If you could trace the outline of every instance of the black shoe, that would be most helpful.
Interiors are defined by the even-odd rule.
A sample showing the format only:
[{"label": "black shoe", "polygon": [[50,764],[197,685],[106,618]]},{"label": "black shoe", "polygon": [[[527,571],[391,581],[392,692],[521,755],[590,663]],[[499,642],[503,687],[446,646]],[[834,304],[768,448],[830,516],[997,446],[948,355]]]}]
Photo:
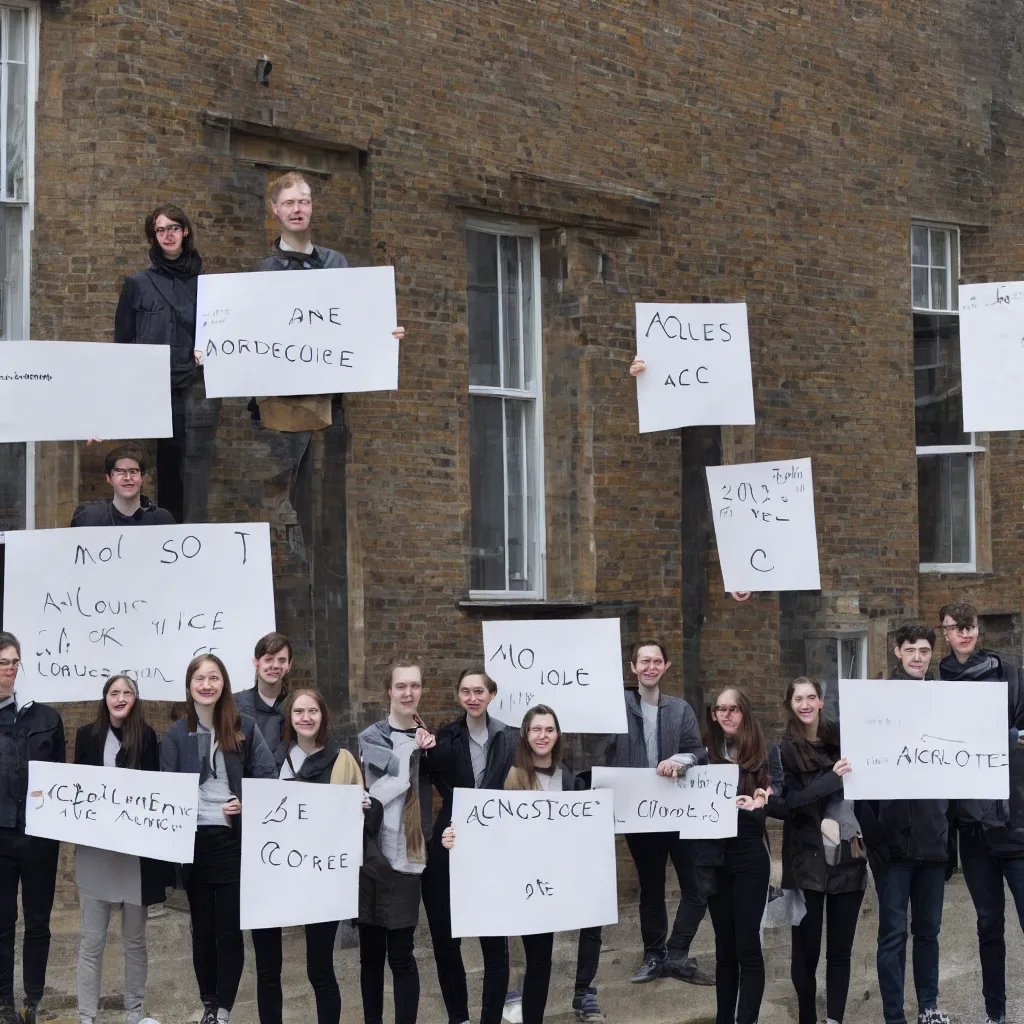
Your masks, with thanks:
[{"label": "black shoe", "polygon": [[669,954],[664,963],[664,975],[691,984],[706,986],[715,985],[714,977],[699,968],[695,959],[688,957],[673,957]]},{"label": "black shoe", "polygon": [[37,1003],[26,1002],[23,1007],[21,1018],[24,1024],[37,1024]]},{"label": "black shoe", "polygon": [[646,956],[641,967],[630,979],[632,983],[644,983],[653,981],[662,977],[665,962],[664,958],[657,957],[658,956]]},{"label": "black shoe", "polygon": [[217,1024],[217,1009],[215,1005],[205,1004],[203,1015],[199,1024]]}]

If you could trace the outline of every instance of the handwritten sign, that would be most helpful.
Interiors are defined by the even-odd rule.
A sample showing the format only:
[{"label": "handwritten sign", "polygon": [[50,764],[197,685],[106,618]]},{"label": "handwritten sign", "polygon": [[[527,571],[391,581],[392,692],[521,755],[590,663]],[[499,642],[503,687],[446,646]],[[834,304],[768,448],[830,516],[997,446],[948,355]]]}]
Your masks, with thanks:
[{"label": "handwritten sign", "polygon": [[617,922],[617,897],[612,793],[600,789],[570,793],[553,792],[455,789],[453,807],[456,842],[451,854],[451,875],[460,882],[451,886],[452,935],[457,937],[522,935],[571,930]]},{"label": "handwritten sign", "polygon": [[[172,436],[170,389],[169,348],[163,345],[121,345],[65,341],[3,341],[0,345],[0,442],[81,440],[96,437],[118,439],[140,439]],[[117,401],[111,401],[112,382],[116,382]]]},{"label": "handwritten sign", "polygon": [[820,590],[820,581],[810,458],[790,461],[707,467],[707,472],[716,538],[726,591]]},{"label": "handwritten sign", "polygon": [[362,788],[354,785],[323,785],[293,781],[242,779],[243,822],[241,864],[241,928],[246,929],[291,926],[353,918],[358,915],[358,886],[363,846]]},{"label": "handwritten sign", "polygon": [[635,305],[636,325],[636,354],[647,362],[647,370],[636,378],[640,433],[697,425],[754,425],[755,419],[746,303],[716,304],[639,303]]},{"label": "handwritten sign", "polygon": [[313,270],[300,273],[253,273],[206,275],[199,277],[196,343],[204,352],[206,394],[211,397],[280,396],[398,389],[398,342],[390,332],[398,325],[393,267],[384,267]]},{"label": "handwritten sign", "polygon": [[853,769],[844,779],[844,793],[847,799],[1007,799],[1009,794],[1007,699],[1007,682],[975,682],[880,680],[840,680],[839,685],[842,755],[850,759]]},{"label": "handwritten sign", "polygon": [[960,341],[963,421],[964,431],[996,431],[1024,429],[1024,404],[1020,399],[1024,385],[1024,282],[963,285],[959,286],[960,324]]},{"label": "handwritten sign", "polygon": [[611,790],[614,802],[615,828],[616,833],[679,832],[681,838],[692,839],[734,837],[737,833],[737,797],[738,768],[732,764],[691,767],[681,779],[673,780],[657,775],[653,768],[611,768],[596,766],[592,769],[593,789]]},{"label": "handwritten sign", "polygon": [[4,623],[24,644],[18,699],[52,702],[98,699],[103,682],[113,673],[125,673],[137,681],[143,699],[183,700],[184,672],[193,655],[210,651],[224,659],[236,690],[251,684],[253,642],[275,628],[269,531],[267,523],[110,528],[102,527],[7,532],[4,583]]},{"label": "handwritten sign", "polygon": [[490,714],[509,725],[520,726],[524,712],[537,703],[553,707],[563,732],[588,733],[625,733],[627,729],[623,691],[620,625],[618,618],[589,619],[486,621],[482,624],[486,671],[498,685],[498,695],[489,707]]},{"label": "handwritten sign", "polygon": [[197,813],[199,776],[195,774],[164,773],[30,760],[26,806],[26,834],[127,854],[180,863],[192,863]]}]

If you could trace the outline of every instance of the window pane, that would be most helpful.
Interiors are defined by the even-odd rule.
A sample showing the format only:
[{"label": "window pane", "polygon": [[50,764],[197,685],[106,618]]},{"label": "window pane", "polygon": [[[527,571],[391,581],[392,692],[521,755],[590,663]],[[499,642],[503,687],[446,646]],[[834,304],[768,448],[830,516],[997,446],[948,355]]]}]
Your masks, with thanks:
[{"label": "window pane", "polygon": [[505,555],[505,503],[503,416],[501,399],[470,395],[471,546],[471,588],[475,590],[506,590]]},{"label": "window pane", "polygon": [[928,261],[928,230],[921,226],[912,226],[912,246],[911,261],[913,265],[926,265]]},{"label": "window pane", "polygon": [[538,371],[535,354],[539,347],[536,343],[536,297],[534,291],[534,240],[530,238],[520,238],[520,256],[522,287],[522,320],[524,389],[534,389],[538,379]]},{"label": "window pane", "polygon": [[963,431],[961,392],[959,339],[959,321],[957,316],[914,314],[914,326],[916,446],[962,444],[970,444],[970,437]]},{"label": "window pane", "polygon": [[925,309],[929,308],[928,279],[929,272],[927,267],[912,267],[912,307]]},{"label": "window pane", "polygon": [[10,61],[24,63],[26,50],[25,43],[26,11],[21,8],[7,8],[7,17],[8,33],[6,41],[6,59]]},{"label": "window pane", "polygon": [[499,318],[497,255],[497,235],[468,230],[467,237],[468,281],[467,294],[468,336],[470,365],[470,385],[500,386]]},{"label": "window pane", "polygon": [[931,309],[950,309],[950,304],[947,271],[943,268],[931,269]]},{"label": "window pane", "polygon": [[919,533],[920,557],[921,563],[969,563],[971,559],[970,532],[971,528],[970,501],[971,471],[971,454],[924,456],[918,458]]},{"label": "window pane", "polygon": [[27,66],[23,64],[9,64],[5,66],[7,77],[7,133],[6,150],[7,172],[7,199],[25,200],[25,172],[27,137]]},{"label": "window pane", "polygon": [[946,252],[947,240],[949,232],[945,230],[933,230],[930,232],[931,242],[930,263],[932,267],[947,267],[947,254]]},{"label": "window pane", "polygon": [[949,297],[949,303],[947,308],[954,310],[958,310],[959,303],[958,296],[959,263],[958,242],[958,236],[956,231],[949,232],[950,252],[950,285],[951,293]]},{"label": "window pane", "polygon": [[840,662],[840,679],[861,679],[867,677],[866,668],[864,661],[864,645],[861,637],[850,637],[839,640]]},{"label": "window pane", "polygon": [[503,235],[500,239],[500,256],[501,306],[505,363],[502,383],[504,387],[523,389],[522,337],[520,320],[519,243],[517,238]]},{"label": "window pane", "polygon": [[[25,455],[26,447],[24,443],[1,443],[0,448],[0,531],[25,529]],[[3,557],[3,546],[0,544],[0,564]],[[2,588],[2,576],[0,576],[0,588]]]},{"label": "window pane", "polygon": [[526,466],[528,455],[525,433],[526,403],[505,400],[507,487],[509,590],[528,590],[528,560],[527,556],[529,520],[527,513]]}]

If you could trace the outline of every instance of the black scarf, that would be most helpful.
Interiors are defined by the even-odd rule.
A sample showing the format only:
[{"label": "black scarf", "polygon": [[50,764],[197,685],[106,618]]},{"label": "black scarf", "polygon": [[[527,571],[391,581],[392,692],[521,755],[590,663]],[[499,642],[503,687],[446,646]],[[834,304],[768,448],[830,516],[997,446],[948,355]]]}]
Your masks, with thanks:
[{"label": "black scarf", "polygon": [[819,776],[832,769],[841,756],[838,743],[827,743],[820,740],[799,742],[790,740],[794,762],[801,773],[815,776]]},{"label": "black scarf", "polygon": [[287,269],[323,269],[323,259],[315,244],[311,253],[304,253],[287,249],[282,249],[280,244],[281,240],[279,236],[274,242],[274,256],[296,266],[291,266]]},{"label": "black scarf", "polygon": [[169,259],[158,244],[151,247],[149,254],[152,269],[169,277],[185,279],[198,277],[202,272],[203,262],[199,252],[193,249],[185,250],[175,259]]},{"label": "black scarf", "polygon": [[976,649],[964,664],[960,663],[952,653],[944,657],[940,663],[940,675],[943,680],[960,681],[995,681],[1007,679],[1000,658],[991,652]]}]

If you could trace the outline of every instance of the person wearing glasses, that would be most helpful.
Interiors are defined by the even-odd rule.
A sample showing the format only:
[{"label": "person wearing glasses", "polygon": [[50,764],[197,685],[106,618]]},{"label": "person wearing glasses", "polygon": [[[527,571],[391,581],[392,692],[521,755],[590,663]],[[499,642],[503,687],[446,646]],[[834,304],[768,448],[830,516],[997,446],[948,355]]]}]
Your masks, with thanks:
[{"label": "person wearing glasses", "polygon": [[977,609],[965,600],[955,600],[940,610],[941,629],[951,652],[939,664],[940,679],[958,681],[1007,681],[1008,705],[1010,800],[961,800],[956,803],[956,836],[963,873],[976,911],[983,994],[989,1024],[1003,1024],[1006,1010],[1005,945],[1005,903],[1004,878],[1014,899],[1019,922],[1024,930],[1024,741],[1020,735],[1024,727],[1024,680],[1020,669],[1003,656],[979,647],[979,626]]},{"label": "person wearing glasses", "polygon": [[169,511],[156,505],[142,493],[143,480],[147,472],[145,452],[137,445],[125,444],[112,449],[105,457],[106,480],[112,490],[112,498],[92,500],[79,504],[73,514],[70,526],[75,527],[157,525],[175,525],[175,519]]},{"label": "person wearing glasses", "polygon": [[[58,841],[25,835],[25,810],[28,791],[28,764],[32,760],[62,763],[67,759],[63,721],[55,708],[30,700],[19,706],[15,690],[22,652],[16,636],[0,631],[0,1024],[36,1024],[38,1004],[43,995],[50,947],[50,916],[54,899],[59,849]],[[24,924],[22,967],[25,1006],[19,1016],[14,1008],[15,938],[19,882]]]},{"label": "person wearing glasses", "polygon": [[213,445],[220,414],[220,399],[206,400],[201,364],[203,356],[196,349],[195,331],[198,276],[203,272],[203,261],[195,246],[194,230],[188,216],[177,205],[167,204],[155,208],[146,218],[144,228],[149,245],[149,267],[126,278],[115,312],[114,337],[115,343],[168,345],[170,349],[170,380],[173,436],[157,440],[156,472],[161,503],[179,523],[205,522]]}]

